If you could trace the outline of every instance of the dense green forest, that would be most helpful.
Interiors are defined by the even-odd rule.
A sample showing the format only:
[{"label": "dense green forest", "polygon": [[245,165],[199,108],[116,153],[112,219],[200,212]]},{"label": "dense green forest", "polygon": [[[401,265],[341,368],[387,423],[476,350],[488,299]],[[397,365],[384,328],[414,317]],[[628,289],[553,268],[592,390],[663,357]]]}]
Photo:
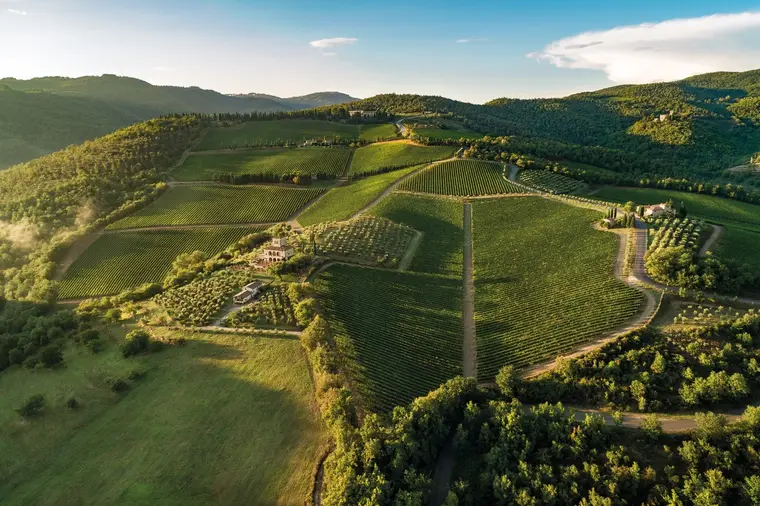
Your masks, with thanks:
[{"label": "dense green forest", "polygon": [[123,129],[111,134],[8,169],[0,173],[0,281],[3,295],[8,298],[46,300],[52,296],[50,279],[55,259],[75,237],[90,228],[121,217],[140,204],[157,196],[165,185],[159,183],[158,174],[172,166],[202,131],[203,123],[197,116],[152,120]]},{"label": "dense green forest", "polygon": [[298,97],[283,98],[253,93],[245,95],[230,96],[195,87],[155,86],[137,79],[110,75],[76,78],[48,77],[28,80],[0,79],[0,169],[38,157],[86,140],[91,140],[131,124],[170,113],[269,113],[318,107],[356,100],[348,95],[336,92],[321,92]]},{"label": "dense green forest", "polygon": [[722,170],[747,162],[760,145],[760,128],[757,123],[760,92],[760,70],[741,73],[723,73],[698,76],[679,82],[619,86],[557,99],[497,99],[480,106],[433,96],[405,95],[381,95],[350,104],[351,108],[377,108],[396,113],[431,112],[449,115],[471,130],[492,135],[519,137],[523,142],[542,143],[550,140],[566,151],[582,152],[592,148],[611,159],[621,154],[627,159],[625,170],[668,176],[687,176],[711,179],[721,176]]}]

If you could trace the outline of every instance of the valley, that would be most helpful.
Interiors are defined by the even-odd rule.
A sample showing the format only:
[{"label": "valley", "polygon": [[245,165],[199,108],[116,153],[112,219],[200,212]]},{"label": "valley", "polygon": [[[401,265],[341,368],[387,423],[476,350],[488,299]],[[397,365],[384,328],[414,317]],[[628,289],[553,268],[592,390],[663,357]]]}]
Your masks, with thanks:
[{"label": "valley", "polygon": [[[299,102],[290,109],[267,112],[228,110],[222,105],[277,97],[223,96],[196,114],[167,114],[0,172],[0,212],[9,229],[0,243],[3,299],[0,314],[0,404],[0,495],[6,504],[158,503],[163,504],[563,504],[582,497],[586,504],[661,503],[666,495],[699,505],[704,470],[739,504],[755,492],[760,418],[760,262],[760,187],[747,175],[718,169],[729,157],[743,156],[760,135],[746,113],[753,87],[733,88],[731,100],[710,102],[734,78],[694,78],[680,82],[618,88],[542,102],[499,99],[479,106],[437,97],[386,95],[331,104]],[[747,121],[729,133],[715,130],[729,116]],[[662,110],[673,110],[677,128],[652,119]],[[707,133],[731,138],[718,147],[698,142]],[[710,451],[732,456],[717,463]]]}]

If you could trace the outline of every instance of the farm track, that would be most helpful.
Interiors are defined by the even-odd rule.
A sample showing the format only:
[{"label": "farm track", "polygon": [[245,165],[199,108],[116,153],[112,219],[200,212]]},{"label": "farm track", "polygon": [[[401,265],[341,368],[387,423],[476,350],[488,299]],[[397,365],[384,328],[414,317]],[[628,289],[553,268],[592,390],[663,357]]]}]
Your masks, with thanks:
[{"label": "farm track", "polygon": [[353,219],[358,217],[376,205],[397,189],[399,185],[411,177],[426,169],[442,163],[452,161],[457,159],[456,157],[447,159],[441,160],[422,166],[417,170],[413,171],[398,179],[387,188],[378,197],[351,216],[349,219]]},{"label": "farm track", "polygon": [[705,242],[701,248],[698,255],[704,258],[707,254],[722,236],[723,234],[724,228],[722,225],[712,224],[712,231],[710,236]]}]

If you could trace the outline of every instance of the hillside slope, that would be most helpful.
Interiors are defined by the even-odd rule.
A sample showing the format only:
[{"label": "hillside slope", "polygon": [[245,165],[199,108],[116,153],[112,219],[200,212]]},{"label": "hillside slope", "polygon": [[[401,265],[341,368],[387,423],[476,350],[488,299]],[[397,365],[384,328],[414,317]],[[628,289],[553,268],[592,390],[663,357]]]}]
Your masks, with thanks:
[{"label": "hillside slope", "polygon": [[692,77],[679,82],[620,86],[554,99],[496,99],[483,105],[470,104],[435,96],[407,95],[380,95],[352,103],[350,107],[383,109],[398,113],[410,113],[426,111],[449,114],[462,121],[466,127],[482,133],[529,138],[582,146],[595,146],[624,152],[642,172],[654,172],[665,175],[716,178],[726,168],[748,160],[752,153],[760,151],[760,70],[741,73],[718,73]]},{"label": "hillside slope", "polygon": [[104,75],[75,78],[47,77],[24,80],[10,78],[0,79],[0,168],[5,168],[83,141],[93,139],[125,126],[165,114],[181,112],[211,113],[229,113],[274,112],[304,109],[355,100],[348,95],[336,92],[323,92],[283,99],[278,97],[258,94],[232,96],[196,87],[158,86],[134,78]]}]

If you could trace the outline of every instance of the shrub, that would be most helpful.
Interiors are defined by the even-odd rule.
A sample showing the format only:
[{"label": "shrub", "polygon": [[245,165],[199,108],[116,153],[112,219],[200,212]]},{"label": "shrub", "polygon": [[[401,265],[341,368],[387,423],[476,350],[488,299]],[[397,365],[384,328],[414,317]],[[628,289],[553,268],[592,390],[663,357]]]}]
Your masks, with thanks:
[{"label": "shrub", "polygon": [[30,397],[18,408],[16,410],[17,413],[24,418],[30,418],[36,416],[41,412],[44,407],[45,402],[43,395],[37,394]]},{"label": "shrub", "polygon": [[728,422],[726,417],[723,415],[717,415],[711,412],[706,413],[696,413],[695,418],[697,429],[697,433],[700,437],[709,438],[719,437],[724,434]]},{"label": "shrub", "polygon": [[519,381],[515,373],[513,366],[504,366],[499,371],[496,377],[496,382],[503,395],[507,397],[514,397],[516,388]]},{"label": "shrub", "polygon": [[640,426],[640,428],[651,440],[656,441],[663,433],[662,429],[662,425],[655,414],[652,414],[645,416]]},{"label": "shrub", "polygon": [[112,378],[110,377],[106,379],[106,383],[111,391],[115,393],[123,392],[129,389],[129,385],[123,380],[119,378]]},{"label": "shrub", "polygon": [[145,330],[137,329],[127,333],[125,342],[121,346],[122,355],[126,358],[141,353],[147,349],[150,341],[150,335]]},{"label": "shrub", "polygon": [[141,369],[135,369],[129,372],[128,379],[133,381],[138,380],[139,380],[145,377],[146,373],[147,372]]},{"label": "shrub", "polygon": [[40,356],[40,360],[44,367],[51,368],[63,362],[63,356],[61,351],[59,347],[55,346],[47,346],[42,352]]},{"label": "shrub", "polygon": [[74,397],[70,397],[72,398],[67,399],[66,404],[67,409],[71,410],[73,411],[78,409],[79,407],[79,403]]},{"label": "shrub", "polygon": [[99,340],[94,340],[88,341],[86,345],[89,350],[94,354],[96,354],[102,351],[104,347],[103,343],[102,341],[98,339]]}]

